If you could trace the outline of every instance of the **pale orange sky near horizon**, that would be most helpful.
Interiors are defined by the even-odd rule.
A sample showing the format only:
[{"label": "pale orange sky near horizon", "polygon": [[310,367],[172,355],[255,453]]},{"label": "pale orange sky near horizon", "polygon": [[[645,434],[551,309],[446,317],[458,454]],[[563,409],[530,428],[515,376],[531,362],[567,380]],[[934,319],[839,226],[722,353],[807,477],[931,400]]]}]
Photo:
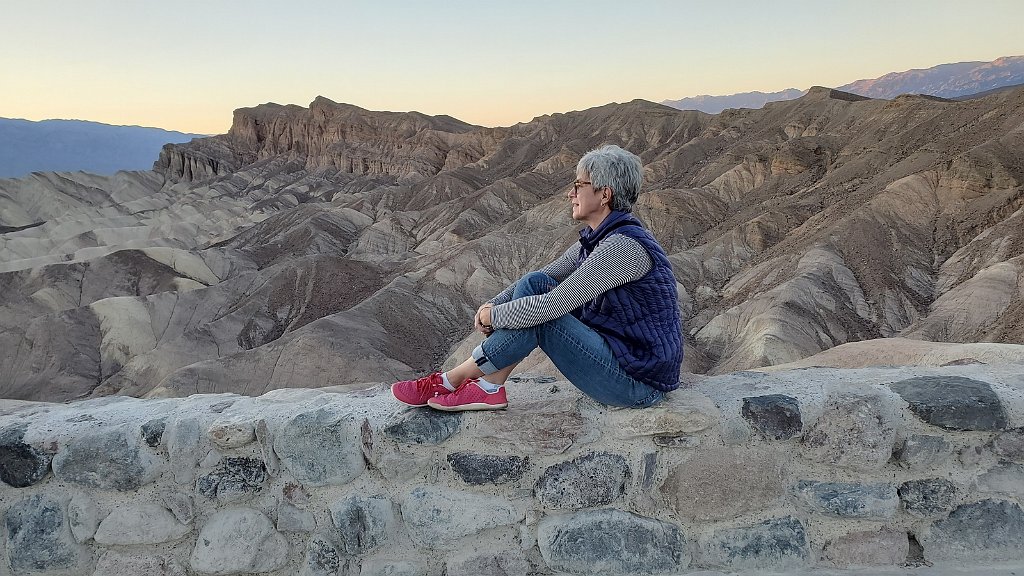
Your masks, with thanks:
[{"label": "pale orange sky near horizon", "polygon": [[1024,1],[989,0],[967,3],[944,0],[858,1],[699,2],[643,0],[627,3],[601,0],[498,3],[451,0],[443,2],[322,2],[295,0],[289,3],[182,0],[169,4],[123,0],[84,0],[60,5],[46,1],[27,3],[2,1],[1,8],[10,27],[0,39],[0,117],[29,119],[70,118],[208,134],[226,132],[234,109],[269,102],[307,106],[317,95],[371,109],[446,114],[483,126],[511,125],[537,116],[641,98],[657,102],[704,94],[720,95],[757,90],[766,92],[817,85],[834,86],[891,72],[961,61],[989,61],[1001,56],[1024,55]]}]

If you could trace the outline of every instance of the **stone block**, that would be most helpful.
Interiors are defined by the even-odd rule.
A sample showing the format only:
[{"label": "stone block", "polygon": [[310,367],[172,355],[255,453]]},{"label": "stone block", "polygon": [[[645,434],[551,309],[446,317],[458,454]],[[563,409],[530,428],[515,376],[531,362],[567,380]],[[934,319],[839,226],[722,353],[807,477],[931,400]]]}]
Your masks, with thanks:
[{"label": "stone block", "polygon": [[1004,430],[1007,426],[1007,418],[1005,410],[999,398],[988,383],[959,376],[923,376],[902,380],[889,386],[908,402],[912,411],[925,422],[948,430],[971,431],[985,431]]},{"label": "stone block", "polygon": [[247,507],[220,511],[211,516],[201,530],[190,558],[190,564],[193,571],[201,574],[222,575],[271,572],[284,567],[287,563],[288,547],[287,539],[275,530],[271,521],[261,512]]},{"label": "stone block", "polygon": [[278,504],[277,513],[277,530],[283,532],[313,532],[316,528],[316,519],[312,512],[300,509],[286,502],[282,502]]},{"label": "stone block", "polygon": [[1000,457],[1017,462],[1024,463],[1024,428],[1017,428],[997,434],[992,443],[992,449],[994,453]]},{"label": "stone block", "polygon": [[426,562],[421,560],[398,560],[386,558],[365,559],[361,564],[360,576],[428,576],[428,566]]},{"label": "stone block", "polygon": [[192,484],[197,464],[207,451],[200,449],[201,433],[199,422],[194,418],[184,418],[168,423],[169,430],[166,431],[168,456],[172,473],[176,482],[180,484]]},{"label": "stone block", "polygon": [[349,417],[337,414],[326,408],[300,414],[292,418],[279,430],[274,439],[274,450],[284,465],[299,482],[315,486],[347,483],[361,474],[365,468],[361,445],[360,425]]},{"label": "stone block", "polygon": [[395,414],[385,425],[383,430],[386,435],[400,442],[408,444],[419,444],[434,445],[442,443],[458,432],[462,424],[463,414],[456,412],[446,412],[426,408],[409,410]]},{"label": "stone block", "polygon": [[300,576],[347,576],[356,574],[359,570],[353,564],[352,559],[343,557],[332,542],[323,535],[314,535],[308,540]]},{"label": "stone block", "polygon": [[5,515],[7,563],[12,573],[19,574],[70,569],[77,567],[86,555],[84,547],[77,544],[66,522],[65,512],[59,501],[45,495],[36,494],[19,501],[9,508]]},{"label": "stone block", "polygon": [[890,519],[896,512],[900,503],[895,486],[886,484],[868,484],[837,482],[822,482],[802,480],[798,482],[795,488],[796,496],[813,512],[835,517],[849,519]]},{"label": "stone block", "polygon": [[397,521],[394,503],[384,496],[373,496],[367,497],[355,495],[341,500],[331,506],[331,515],[338,540],[338,550],[347,555],[360,555],[370,551],[385,543],[396,529]]},{"label": "stone block", "polygon": [[445,576],[527,576],[530,572],[530,566],[524,553],[517,549],[506,549],[502,550],[493,550],[483,553],[475,551],[461,554],[445,562]]},{"label": "stone block", "polygon": [[103,553],[98,560],[93,576],[187,576],[186,571],[176,559],[160,555],[148,554],[130,554],[118,551],[111,550]]},{"label": "stone block", "polygon": [[401,508],[401,514],[415,543],[426,548],[443,547],[449,546],[464,537],[482,532],[486,529],[514,524],[523,518],[523,514],[519,512],[513,504],[505,499],[433,486],[416,486],[408,493]]},{"label": "stone block", "polygon": [[161,444],[166,427],[166,418],[159,418],[148,421],[141,426],[141,432],[143,441],[151,448],[157,448]]},{"label": "stone block", "polygon": [[16,426],[10,426],[0,430],[0,481],[15,488],[22,488],[30,486],[42,480],[50,470],[52,455],[27,444],[23,442],[24,436],[27,429],[27,423]]},{"label": "stone block", "polygon": [[1008,561],[1024,559],[1024,512],[1017,503],[989,499],[962,505],[951,512],[948,518],[934,522],[930,530],[919,536],[926,560],[936,562]]},{"label": "stone block", "polygon": [[529,465],[529,459],[518,456],[508,456],[481,454],[464,452],[456,452],[448,455],[447,460],[453,471],[465,482],[472,485],[493,484],[497,485],[517,481],[522,478]]},{"label": "stone block", "polygon": [[660,489],[673,509],[682,517],[698,521],[731,519],[744,514],[772,508],[785,493],[786,484],[782,461],[778,453],[770,450],[729,447],[714,447],[686,453],[680,463],[670,470]]},{"label": "stone block", "polygon": [[939,478],[907,481],[901,484],[898,490],[898,494],[905,510],[910,514],[919,517],[926,517],[945,513],[951,511],[957,498],[957,487],[947,479]]},{"label": "stone block", "polygon": [[215,446],[226,449],[232,449],[245,446],[256,440],[255,421],[249,420],[232,418],[215,421],[210,427],[207,432],[208,437]]},{"label": "stone block", "polygon": [[528,455],[551,455],[563,453],[587,432],[587,422],[580,410],[578,399],[561,398],[549,401],[520,402],[510,405],[509,409],[487,414],[486,418],[474,422],[474,436],[483,445],[501,444],[514,447],[515,451]]},{"label": "stone block", "polygon": [[907,533],[890,529],[881,529],[876,531],[861,531],[843,535],[830,541],[824,546],[823,558],[835,566],[842,568],[873,566],[896,566],[904,564],[907,560],[910,546]]},{"label": "stone block", "polygon": [[1012,496],[1019,500],[1024,499],[1024,465],[1003,461],[979,476],[977,482],[978,489],[984,492]]},{"label": "stone block", "polygon": [[566,515],[545,517],[538,523],[538,546],[545,561],[553,570],[580,574],[659,574],[680,572],[689,566],[690,559],[684,534],[676,525],[614,509],[600,509],[583,511]]},{"label": "stone block", "polygon": [[100,522],[100,513],[94,500],[85,494],[76,493],[72,498],[68,506],[68,523],[75,540],[82,544],[94,536]]},{"label": "stone block", "polygon": [[796,569],[806,565],[810,556],[808,542],[802,522],[790,516],[771,519],[750,526],[735,528],[716,530],[713,535],[702,547],[702,562],[707,565],[727,568],[731,570],[750,570],[767,571]]},{"label": "stone block", "polygon": [[894,453],[897,462],[900,466],[914,470],[921,470],[932,469],[946,462],[952,453],[951,447],[948,441],[940,436],[916,434],[907,437]]},{"label": "stone block", "polygon": [[700,437],[691,435],[682,435],[678,436],[655,436],[651,439],[656,446],[667,448],[695,448],[700,445]]},{"label": "stone block", "polygon": [[243,500],[260,491],[267,479],[267,474],[264,462],[258,458],[238,457],[230,457],[222,460],[214,471],[198,478],[196,484],[197,491],[205,497],[223,502],[235,502]]},{"label": "stone block", "polygon": [[630,475],[630,470],[624,458],[617,454],[598,452],[580,456],[570,461],[559,463],[547,468],[537,481],[534,487],[535,495],[542,505],[549,508],[568,509],[576,509],[592,507],[611,503],[623,493],[626,482]]},{"label": "stone block", "polygon": [[751,428],[766,438],[773,440],[783,440],[792,438],[800,434],[802,430],[802,419],[797,399],[786,395],[778,394],[744,397],[741,412],[744,419],[750,424]]},{"label": "stone block", "polygon": [[829,466],[836,466],[854,471],[867,472],[881,469],[891,458],[894,447],[894,441],[901,429],[901,424],[892,401],[888,397],[875,393],[844,392],[830,396],[826,402],[824,410],[817,420],[806,429],[801,440],[801,455],[809,460]]},{"label": "stone block", "polygon": [[194,503],[190,495],[175,492],[161,494],[161,502],[175,517],[180,522],[187,525],[192,523],[195,517],[195,512]]},{"label": "stone block", "polygon": [[718,408],[707,396],[692,390],[680,390],[672,393],[667,399],[656,406],[639,411],[633,410],[623,410],[610,412],[605,417],[609,433],[618,438],[629,438],[649,436],[675,436],[700,432],[708,429],[718,422],[720,415]]},{"label": "stone block", "polygon": [[143,447],[140,437],[128,433],[127,426],[99,430],[73,438],[55,455],[52,464],[55,477],[61,481],[92,488],[132,491],[154,480],[165,468],[164,461],[152,453],[148,447]]},{"label": "stone block", "polygon": [[93,538],[99,545],[148,545],[177,540],[189,533],[191,529],[178,521],[171,512],[159,504],[146,503],[126,508],[118,508],[111,512],[100,524]]}]

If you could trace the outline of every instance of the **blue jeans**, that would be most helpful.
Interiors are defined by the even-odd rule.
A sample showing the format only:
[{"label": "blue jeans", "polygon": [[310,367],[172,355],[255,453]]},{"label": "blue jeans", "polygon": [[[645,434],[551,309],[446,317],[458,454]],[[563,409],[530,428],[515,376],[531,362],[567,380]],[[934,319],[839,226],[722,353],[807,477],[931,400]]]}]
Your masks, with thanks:
[{"label": "blue jeans", "polygon": [[[650,406],[663,399],[665,393],[635,379],[623,371],[609,346],[600,334],[573,316],[567,314],[539,325],[523,329],[497,329],[473,351],[473,357],[486,376],[523,360],[531,351],[539,346],[567,379],[584,393],[601,403],[624,407],[641,408]],[[513,299],[546,293],[558,284],[553,278],[541,272],[531,272],[518,281],[514,290]]]}]

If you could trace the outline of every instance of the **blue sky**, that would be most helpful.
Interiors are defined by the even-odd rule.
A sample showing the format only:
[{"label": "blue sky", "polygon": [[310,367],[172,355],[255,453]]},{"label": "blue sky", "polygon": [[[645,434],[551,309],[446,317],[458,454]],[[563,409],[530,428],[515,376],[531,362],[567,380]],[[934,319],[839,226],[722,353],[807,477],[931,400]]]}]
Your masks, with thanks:
[{"label": "blue sky", "polygon": [[730,2],[565,0],[502,2],[477,1],[275,2],[96,0],[20,2],[0,0],[6,26],[0,41],[0,116],[32,119],[75,118],[118,124],[139,124],[189,132],[215,133],[227,130],[233,109],[270,101],[306,105],[318,95],[376,110],[416,110],[430,114],[448,114],[479,125],[508,125],[540,115],[641,98],[656,101],[690,96],[841,84],[890,72],[954,62],[1024,54],[1024,2],[989,0],[971,2],[901,0]]}]

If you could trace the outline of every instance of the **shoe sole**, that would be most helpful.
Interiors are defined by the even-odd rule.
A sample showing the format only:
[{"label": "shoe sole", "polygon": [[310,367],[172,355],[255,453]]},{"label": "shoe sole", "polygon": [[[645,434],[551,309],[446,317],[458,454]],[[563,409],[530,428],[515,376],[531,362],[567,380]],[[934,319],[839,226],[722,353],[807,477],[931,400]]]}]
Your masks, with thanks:
[{"label": "shoe sole", "polygon": [[446,406],[438,404],[433,404],[429,403],[426,405],[438,410],[451,412],[464,411],[479,411],[488,410],[507,409],[507,403],[499,404],[475,403],[465,404],[454,406]]}]

